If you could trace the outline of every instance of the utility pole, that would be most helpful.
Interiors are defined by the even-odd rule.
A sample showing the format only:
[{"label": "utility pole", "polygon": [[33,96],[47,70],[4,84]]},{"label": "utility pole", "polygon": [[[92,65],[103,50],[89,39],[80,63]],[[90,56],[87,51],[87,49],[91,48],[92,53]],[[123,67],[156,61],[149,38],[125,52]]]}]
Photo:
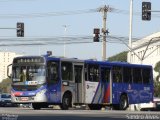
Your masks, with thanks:
[{"label": "utility pole", "polygon": [[99,9],[99,12],[102,12],[103,18],[103,26],[102,31],[103,35],[101,36],[103,36],[102,47],[102,60],[104,60],[105,62],[106,58],[106,34],[107,32],[106,27],[107,13],[110,9],[111,11],[110,7],[105,5],[105,6]]},{"label": "utility pole", "polygon": [[[132,21],[133,17],[132,19],[133,13],[133,0],[130,0],[130,17],[129,30],[129,46],[132,51]],[[132,52],[130,50],[129,53],[128,62],[131,63],[132,61],[132,57],[131,59]]]}]

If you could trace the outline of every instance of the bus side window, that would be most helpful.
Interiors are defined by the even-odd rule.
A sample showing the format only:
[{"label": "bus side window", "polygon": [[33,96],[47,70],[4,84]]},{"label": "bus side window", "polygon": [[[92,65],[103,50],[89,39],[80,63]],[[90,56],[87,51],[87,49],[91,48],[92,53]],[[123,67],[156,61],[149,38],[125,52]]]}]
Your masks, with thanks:
[{"label": "bus side window", "polygon": [[84,69],[85,75],[85,81],[88,81],[88,74],[87,69],[88,69],[86,64]]},{"label": "bus side window", "polygon": [[142,83],[142,77],[141,68],[133,68],[133,82],[136,83]]},{"label": "bus side window", "polygon": [[98,65],[89,65],[88,68],[88,73],[89,81],[96,82],[100,81],[99,80],[99,69]]},{"label": "bus side window", "polygon": [[49,61],[48,66],[48,82],[51,84],[56,83],[58,80],[58,63],[51,61]]},{"label": "bus side window", "polygon": [[117,66],[113,66],[112,71],[113,69],[113,82],[117,82],[118,83],[122,82],[122,67]]},{"label": "bus side window", "polygon": [[145,84],[149,84],[150,83],[151,75],[151,69],[147,68],[143,68],[145,69],[142,69],[143,83]]},{"label": "bus side window", "polygon": [[126,83],[132,83],[132,69],[129,67],[124,67],[123,70],[123,82]]},{"label": "bus side window", "polygon": [[110,80],[110,69],[102,69],[101,72],[101,78],[103,82],[107,82],[107,84]]},{"label": "bus side window", "polygon": [[66,80],[71,81],[73,80],[73,70],[72,63],[70,62],[63,62],[62,61],[61,66],[62,80]]}]

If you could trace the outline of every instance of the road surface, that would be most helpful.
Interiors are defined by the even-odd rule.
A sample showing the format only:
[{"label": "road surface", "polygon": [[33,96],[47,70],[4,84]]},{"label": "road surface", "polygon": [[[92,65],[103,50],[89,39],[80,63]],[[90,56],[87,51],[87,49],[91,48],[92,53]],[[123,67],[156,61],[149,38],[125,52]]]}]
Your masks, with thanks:
[{"label": "road surface", "polygon": [[31,108],[27,108],[9,107],[0,107],[0,111],[1,119],[4,120],[83,120],[117,120],[126,120],[133,119],[131,120],[145,119],[160,120],[160,111],[152,112],[154,111],[147,111],[143,112],[139,111],[124,111],[106,110],[57,110],[52,108],[48,108],[40,110],[34,110]]}]

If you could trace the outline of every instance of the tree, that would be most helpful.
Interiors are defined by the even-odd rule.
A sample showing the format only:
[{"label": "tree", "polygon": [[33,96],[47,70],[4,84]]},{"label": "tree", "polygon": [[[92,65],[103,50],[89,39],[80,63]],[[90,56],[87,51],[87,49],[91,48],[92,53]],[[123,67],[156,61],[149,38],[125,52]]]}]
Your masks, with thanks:
[{"label": "tree", "polygon": [[157,72],[158,72],[158,76],[156,77],[156,81],[159,81],[160,75],[160,61],[156,63],[154,70]]},{"label": "tree", "polygon": [[160,84],[159,80],[160,76],[160,61],[158,62],[157,62],[154,68],[155,71],[158,72],[158,76],[157,76],[155,81],[154,82],[154,96],[156,97],[160,97]]},{"label": "tree", "polygon": [[124,52],[118,53],[118,54],[108,58],[109,61],[116,61],[127,62],[127,55],[128,51],[122,51]]},{"label": "tree", "polygon": [[156,72],[160,72],[160,61],[158,62],[157,62],[154,69]]},{"label": "tree", "polygon": [[160,97],[160,82],[156,81],[154,81],[154,96],[156,97]]},{"label": "tree", "polygon": [[8,77],[7,79],[4,79],[0,84],[0,89],[2,93],[10,93],[11,87],[11,81]]},{"label": "tree", "polygon": [[154,70],[157,72],[158,72],[158,76],[157,76],[155,81],[154,82],[154,96],[156,97],[160,97],[160,84],[159,80],[160,76],[160,61],[156,63]]}]

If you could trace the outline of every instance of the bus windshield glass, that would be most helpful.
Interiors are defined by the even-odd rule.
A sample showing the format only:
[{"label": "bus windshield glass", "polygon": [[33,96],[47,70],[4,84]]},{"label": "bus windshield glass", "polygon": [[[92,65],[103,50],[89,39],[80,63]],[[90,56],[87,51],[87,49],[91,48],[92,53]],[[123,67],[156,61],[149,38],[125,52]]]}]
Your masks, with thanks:
[{"label": "bus windshield glass", "polygon": [[12,75],[13,79],[13,83],[21,82],[22,83],[29,83],[29,81],[32,81],[32,85],[33,83],[36,84],[43,84],[45,81],[45,73],[46,75],[45,70],[45,66],[39,65],[35,65],[31,66],[14,66],[13,69],[13,77]]}]

